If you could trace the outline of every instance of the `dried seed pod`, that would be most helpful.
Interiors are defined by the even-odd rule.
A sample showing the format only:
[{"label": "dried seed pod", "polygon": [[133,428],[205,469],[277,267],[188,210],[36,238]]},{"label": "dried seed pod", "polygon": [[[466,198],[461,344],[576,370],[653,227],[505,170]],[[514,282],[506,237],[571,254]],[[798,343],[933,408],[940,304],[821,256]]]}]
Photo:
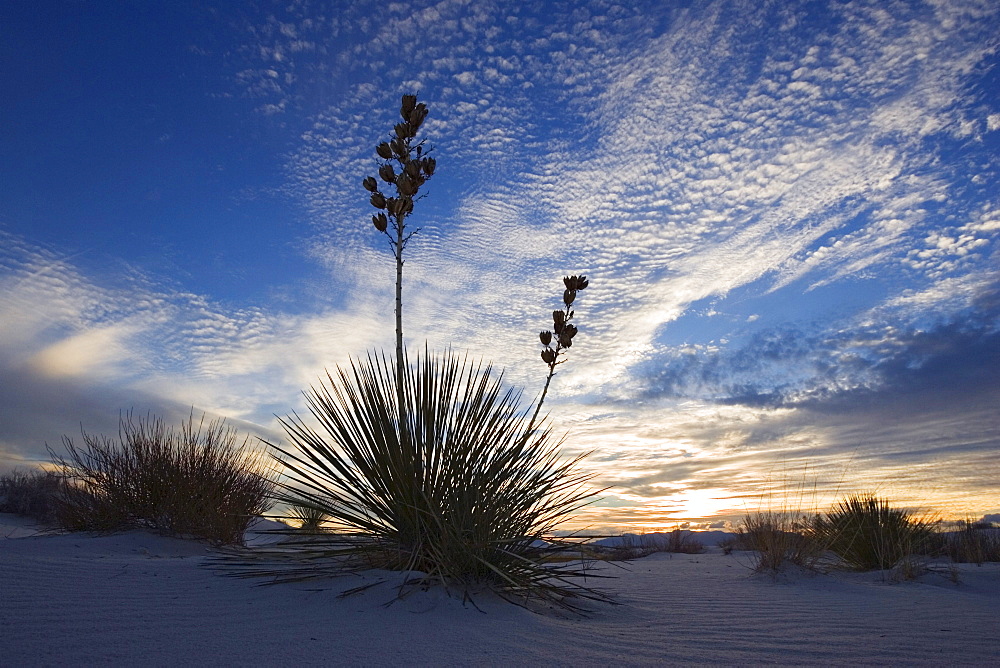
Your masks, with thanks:
[{"label": "dried seed pod", "polygon": [[408,176],[412,179],[417,179],[420,175],[420,163],[417,161],[411,161],[406,164],[405,171]]},{"label": "dried seed pod", "polygon": [[411,126],[407,123],[399,123],[394,126],[395,133],[400,140],[403,140],[411,136]]},{"label": "dried seed pod", "polygon": [[566,335],[565,330],[559,337],[559,345],[563,348],[570,348],[572,345],[572,339]]},{"label": "dried seed pod", "polygon": [[379,209],[385,209],[387,205],[387,199],[380,193],[376,192],[371,195],[370,202],[373,206]]},{"label": "dried seed pod", "polygon": [[413,201],[410,197],[406,197],[403,201],[402,212],[404,215],[408,215],[412,213],[413,209]]},{"label": "dried seed pod", "polygon": [[414,183],[407,175],[403,174],[397,180],[397,186],[401,195],[409,197],[416,193],[417,190]]},{"label": "dried seed pod", "polygon": [[415,130],[420,126],[426,117],[428,112],[426,105],[420,103],[413,109],[407,118],[408,122]]},{"label": "dried seed pod", "polygon": [[376,150],[377,154],[382,158],[387,160],[392,158],[392,150],[388,142],[384,142],[377,145]]},{"label": "dried seed pod", "polygon": [[369,176],[363,180],[363,185],[365,189],[373,193],[377,191],[377,183],[374,178]]},{"label": "dried seed pod", "polygon": [[403,119],[408,119],[413,110],[415,109],[417,97],[414,95],[402,95],[400,113]]},{"label": "dried seed pod", "polygon": [[432,157],[424,157],[422,163],[422,167],[424,172],[428,177],[433,175],[435,170],[436,164],[436,160]]},{"label": "dried seed pod", "polygon": [[565,314],[561,311],[553,311],[553,330],[557,336],[562,332],[565,322]]},{"label": "dried seed pod", "polygon": [[549,331],[542,331],[539,336],[541,341],[542,345],[548,346],[552,339],[552,333]]},{"label": "dried seed pod", "polygon": [[398,138],[394,139],[390,142],[390,147],[393,153],[399,158],[405,160],[408,152],[406,148],[405,142]]},{"label": "dried seed pod", "polygon": [[392,165],[388,164],[384,164],[379,169],[379,175],[385,182],[390,183],[394,183],[396,178]]},{"label": "dried seed pod", "polygon": [[553,365],[556,359],[556,355],[555,351],[550,348],[547,348],[541,351],[541,357],[544,362],[549,365]]},{"label": "dried seed pod", "polygon": [[573,339],[578,332],[578,330],[576,326],[572,324],[566,324],[563,329],[563,332],[561,333],[561,337],[565,337],[569,339]]},{"label": "dried seed pod", "polygon": [[387,228],[388,219],[384,213],[380,213],[372,216],[372,220],[375,227],[379,232],[384,232]]},{"label": "dried seed pod", "polygon": [[564,291],[563,299],[566,306],[570,306],[575,299],[576,295],[576,290],[567,290]]}]

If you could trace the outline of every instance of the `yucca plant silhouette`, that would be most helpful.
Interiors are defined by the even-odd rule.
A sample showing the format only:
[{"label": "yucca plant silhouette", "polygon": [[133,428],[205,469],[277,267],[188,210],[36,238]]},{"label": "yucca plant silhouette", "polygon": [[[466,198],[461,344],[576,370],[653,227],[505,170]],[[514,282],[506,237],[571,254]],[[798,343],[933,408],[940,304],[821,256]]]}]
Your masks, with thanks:
[{"label": "yucca plant silhouette", "polygon": [[921,553],[928,545],[933,533],[931,521],[914,517],[911,513],[903,509],[891,507],[889,501],[870,493],[852,495],[839,502],[832,510],[815,518],[811,526],[811,533],[837,555],[847,568],[863,571],[888,569],[895,566],[906,557]]},{"label": "yucca plant silhouette", "polygon": [[300,529],[314,533],[324,531],[324,523],[329,519],[326,513],[312,506],[292,505],[289,508],[289,516],[291,520],[295,521]]},{"label": "yucca plant silhouette", "polygon": [[580,458],[563,461],[547,427],[539,426],[539,413],[557,365],[577,334],[571,307],[578,293],[589,285],[585,276],[564,278],[563,309],[553,312],[554,334],[542,332],[542,358],[548,368],[547,380],[533,412],[521,408],[520,392],[506,386],[492,366],[452,354],[432,355],[426,351],[410,364],[402,338],[402,285],[403,251],[414,232],[406,226],[420,188],[435,172],[436,163],[416,135],[428,111],[413,95],[404,95],[393,139],[377,145],[379,178],[393,191],[386,195],[373,176],[362,181],[377,212],[371,219],[376,229],[388,237],[396,260],[396,353],[393,359],[374,353],[332,373],[305,394],[316,428],[295,414],[281,420],[290,446],[271,445],[286,467],[287,478],[277,499],[301,510],[309,509],[326,517],[325,532],[290,540],[270,555],[279,559],[261,567],[245,561],[242,574],[271,576],[275,582],[323,577],[353,569],[377,567],[410,573],[399,594],[409,591],[405,584],[436,582],[464,594],[484,585],[519,605],[539,600],[580,612],[574,599],[610,600],[579,580],[590,575],[585,563],[564,557],[578,545],[551,537],[554,528],[597,494],[584,484],[592,477],[578,468]]}]

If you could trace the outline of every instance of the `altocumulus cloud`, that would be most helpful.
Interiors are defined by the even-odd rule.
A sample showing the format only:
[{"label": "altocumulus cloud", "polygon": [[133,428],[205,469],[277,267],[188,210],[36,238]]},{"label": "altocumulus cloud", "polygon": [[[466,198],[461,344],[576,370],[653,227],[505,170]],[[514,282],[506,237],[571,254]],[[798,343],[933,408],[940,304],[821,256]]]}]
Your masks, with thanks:
[{"label": "altocumulus cloud", "polygon": [[0,388],[0,403],[3,407],[0,442],[3,466],[46,460],[45,445],[57,447],[61,436],[78,434],[82,426],[87,432],[117,433],[118,412],[131,410],[141,415],[150,411],[175,423],[193,411],[225,416],[235,424],[259,436],[276,440],[274,416],[302,406],[295,402],[300,389],[315,381],[325,365],[346,361],[347,351],[361,349],[366,341],[381,342],[371,314],[354,312],[316,313],[307,318],[257,310],[226,310],[202,296],[153,287],[141,276],[130,274],[102,283],[84,275],[67,258],[52,250],[34,247],[10,233],[2,232],[3,241],[0,309],[5,314],[0,327],[0,363],[5,381]]},{"label": "altocumulus cloud", "polygon": [[37,380],[77,365],[71,388],[98,380],[116,392],[134,389],[176,406],[195,405],[269,427],[322,368],[391,341],[391,265],[381,241],[364,223],[369,213],[358,181],[373,169],[372,148],[394,121],[400,92],[417,92],[432,110],[425,129],[439,160],[407,262],[408,340],[489,353],[513,383],[535,390],[540,376],[532,347],[564,273],[585,273],[593,279],[579,306],[582,336],[558,378],[551,410],[571,452],[590,450],[598,484],[615,486],[583,520],[597,526],[734,518],[751,499],[773,490],[775,468],[809,468],[823,493],[874,486],[891,476],[900,499],[917,504],[927,489],[957,512],[995,510],[996,406],[1000,205],[995,194],[1000,139],[994,82],[1000,12],[992,2],[700,3],[683,9],[666,2],[504,3],[446,1],[357,4],[328,14],[303,2],[275,4],[239,19],[241,46],[231,51],[232,87],[255,104],[261,116],[299,128],[285,158],[283,191],[310,220],[302,247],[338,299],[296,316],[263,307],[241,309],[146,282],[122,292],[17,237],[4,264],[4,310],[24,323],[2,329],[6,366]]}]

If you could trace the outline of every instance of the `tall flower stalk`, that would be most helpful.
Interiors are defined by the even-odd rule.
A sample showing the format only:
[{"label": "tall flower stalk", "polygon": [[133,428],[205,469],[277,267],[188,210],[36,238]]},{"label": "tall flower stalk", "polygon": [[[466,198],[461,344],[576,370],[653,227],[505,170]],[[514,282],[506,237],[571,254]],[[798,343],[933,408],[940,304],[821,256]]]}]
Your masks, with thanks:
[{"label": "tall flower stalk", "polygon": [[[415,138],[429,111],[424,103],[418,103],[415,95],[403,95],[399,112],[403,120],[395,125],[393,139],[376,145],[376,152],[379,159],[378,180],[372,175],[363,180],[363,187],[370,193],[370,204],[380,212],[372,216],[373,227],[388,238],[396,263],[395,306],[396,361],[396,392],[399,406],[402,407],[404,356],[402,317],[403,253],[408,242],[419,229],[407,230],[406,218],[413,212],[414,204],[421,186],[434,175],[436,160],[425,153],[425,140]],[[381,191],[379,181],[391,190],[389,196]]]},{"label": "tall flower stalk", "polygon": [[572,323],[575,313],[572,307],[578,292],[588,288],[589,280],[584,276],[573,275],[563,279],[565,288],[563,295],[563,308],[552,311],[553,329],[540,332],[539,337],[542,345],[541,358],[548,368],[548,373],[540,396],[531,419],[528,424],[527,433],[531,432],[536,422],[545,399],[551,382],[556,372],[556,366],[566,361],[559,357],[572,346],[573,340],[578,332],[578,328]]}]

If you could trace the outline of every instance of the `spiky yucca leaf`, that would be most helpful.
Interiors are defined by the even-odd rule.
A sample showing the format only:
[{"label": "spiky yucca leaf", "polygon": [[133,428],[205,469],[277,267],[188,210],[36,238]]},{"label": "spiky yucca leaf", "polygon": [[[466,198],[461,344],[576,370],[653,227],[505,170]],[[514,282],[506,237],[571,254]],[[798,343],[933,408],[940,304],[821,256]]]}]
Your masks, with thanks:
[{"label": "spiky yucca leaf", "polygon": [[[551,553],[571,549],[567,543],[552,542],[551,530],[596,494],[583,486],[590,476],[577,470],[580,457],[564,462],[546,430],[531,429],[519,405],[519,393],[505,387],[490,365],[474,364],[448,353],[440,357],[426,356],[404,370],[404,411],[397,406],[396,368],[383,357],[371,356],[339,370],[306,394],[311,413],[320,425],[317,431],[295,414],[282,422],[291,443],[290,447],[273,446],[288,470],[279,501],[325,513],[332,533],[289,542],[270,554],[271,565],[244,563],[246,575],[266,575],[280,581],[310,578],[367,566],[422,573],[421,582],[434,581],[466,591],[484,583],[506,597],[517,600],[543,599],[573,609],[566,599],[574,595],[603,601],[605,597],[575,580],[588,574],[580,563],[551,564]],[[545,537],[547,547],[537,547]]]}]

